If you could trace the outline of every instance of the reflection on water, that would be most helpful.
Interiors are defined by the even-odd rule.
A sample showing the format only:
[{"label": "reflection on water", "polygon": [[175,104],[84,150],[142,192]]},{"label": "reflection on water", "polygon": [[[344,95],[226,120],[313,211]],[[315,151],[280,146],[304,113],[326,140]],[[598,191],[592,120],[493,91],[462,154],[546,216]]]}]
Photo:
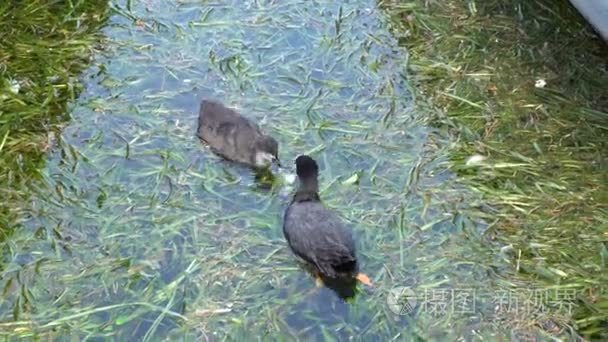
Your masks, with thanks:
[{"label": "reflection on water", "polygon": [[[387,24],[373,1],[362,0],[343,3],[324,1],[248,2],[151,0],[135,3],[131,14],[120,0],[110,25],[103,29],[110,41],[86,74],[86,92],[73,104],[70,123],[64,130],[58,148],[51,153],[22,232],[14,236],[13,266],[32,293],[31,309],[21,316],[40,325],[62,326],[62,333],[90,337],[113,337],[122,340],[184,336],[194,338],[269,336],[324,338],[328,336],[386,339],[410,333],[404,320],[387,310],[384,296],[393,286],[483,284],[486,277],[452,267],[464,257],[460,254],[471,242],[466,234],[479,228],[476,222],[456,217],[471,196],[455,186],[441,166],[444,140],[424,124],[424,113],[415,113],[403,74],[407,55],[388,33]],[[281,229],[282,214],[288,200],[281,182],[278,191],[269,191],[250,170],[224,161],[205,148],[194,134],[199,103],[202,98],[218,99],[254,120],[279,140],[281,159],[285,165],[302,153],[310,153],[320,162],[322,199],[354,227],[364,270],[379,288],[358,293],[351,287],[316,288],[313,279],[299,267],[286,246]],[[3,318],[9,317],[10,305],[0,304]],[[357,172],[358,181],[347,181]],[[34,234],[42,228],[44,237]]]}]

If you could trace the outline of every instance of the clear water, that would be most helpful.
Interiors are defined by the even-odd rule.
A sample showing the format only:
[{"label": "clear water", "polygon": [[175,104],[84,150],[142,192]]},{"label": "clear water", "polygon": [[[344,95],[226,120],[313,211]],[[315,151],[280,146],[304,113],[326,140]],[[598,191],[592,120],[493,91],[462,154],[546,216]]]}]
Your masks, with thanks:
[{"label": "clear water", "polygon": [[[485,323],[479,308],[464,318],[457,315],[396,315],[387,304],[388,291],[401,285],[416,288],[488,288],[498,276],[474,260],[496,258],[478,242],[483,225],[466,216],[467,209],[481,205],[446,170],[448,140],[426,123],[428,113],[416,111],[406,78],[407,51],[399,47],[387,28],[391,25],[374,1],[203,1],[149,0],[135,3],[131,13],[146,25],[138,25],[117,11],[104,31],[107,40],[83,78],[87,89],[71,107],[70,118],[50,156],[33,196],[29,217],[12,239],[3,282],[7,299],[0,304],[2,319],[11,319],[16,301],[32,300],[16,321],[33,322],[36,331],[55,329],[52,336],[126,340],[221,339],[408,339],[420,334],[441,337],[470,334]],[[280,142],[280,157],[288,167],[299,153],[309,153],[320,162],[322,199],[354,227],[364,271],[377,284],[346,303],[328,288],[319,288],[291,255],[282,236],[281,219],[291,189],[285,184],[278,192],[259,189],[250,170],[226,162],[211,153],[195,136],[198,107],[202,98],[216,98],[255,120]],[[357,173],[359,182],[345,181]]]}]

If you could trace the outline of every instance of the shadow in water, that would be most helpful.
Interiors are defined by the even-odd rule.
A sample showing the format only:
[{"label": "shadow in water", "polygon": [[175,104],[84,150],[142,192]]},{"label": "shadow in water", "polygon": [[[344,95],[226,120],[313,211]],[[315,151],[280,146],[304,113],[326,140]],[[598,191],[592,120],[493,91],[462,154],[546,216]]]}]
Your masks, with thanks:
[{"label": "shadow in water", "polygon": [[[333,278],[321,277],[322,287],[331,290],[339,299],[345,303],[352,302],[355,298],[357,294],[357,279],[341,279]],[[305,264],[300,262],[301,266],[310,277],[311,277],[312,281],[315,281],[316,273],[314,269],[311,265]]]},{"label": "shadow in water", "polygon": [[322,278],[323,283],[325,287],[332,290],[337,296],[346,302],[354,300],[357,293],[357,280],[330,279],[332,278]]}]

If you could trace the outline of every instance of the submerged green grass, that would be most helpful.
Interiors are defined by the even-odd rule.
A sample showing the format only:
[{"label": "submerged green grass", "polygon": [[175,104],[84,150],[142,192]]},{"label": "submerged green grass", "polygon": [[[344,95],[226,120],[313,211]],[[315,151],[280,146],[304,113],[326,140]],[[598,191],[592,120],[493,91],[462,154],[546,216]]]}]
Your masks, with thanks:
[{"label": "submerged green grass", "polygon": [[10,234],[29,195],[26,187],[44,165],[47,153],[59,128],[68,117],[68,106],[70,101],[74,101],[81,89],[81,83],[78,79],[80,73],[89,66],[92,51],[99,39],[98,31],[108,15],[106,4],[92,1],[3,1],[0,5],[0,100],[0,195],[2,199],[0,206],[0,241]]},{"label": "submerged green grass", "polygon": [[[423,1],[357,2],[311,1],[252,2],[151,0],[146,2],[112,1],[102,50],[85,59],[98,38],[93,28],[106,17],[85,1],[19,7],[11,4],[0,13],[23,12],[13,27],[47,33],[45,44],[55,49],[79,46],[78,58],[59,60],[52,69],[36,67],[25,52],[2,60],[13,69],[22,64],[44,80],[57,67],[82,80],[83,87],[61,96],[55,111],[31,114],[26,126],[13,111],[6,110],[3,153],[25,145],[38,152],[14,159],[1,189],[13,195],[6,227],[17,227],[1,241],[3,256],[0,271],[0,334],[7,337],[136,340],[344,340],[429,340],[464,339],[602,337],[605,320],[605,238],[604,143],[601,139],[605,102],[599,46],[569,7],[549,8],[543,0],[532,6],[526,2],[444,2],[425,7]],[[282,212],[292,188],[261,189],[250,172],[214,157],[195,137],[197,105],[202,97],[218,98],[253,118],[279,139],[284,164],[300,153],[310,153],[321,163],[321,198],[355,227],[364,271],[377,286],[361,292],[347,305],[326,289],[318,289],[288,251],[280,229]],[[418,293],[478,290],[477,307],[471,313],[420,311],[411,317],[395,315],[386,304],[388,292],[398,286],[409,286]],[[554,308],[545,312],[497,312],[492,296],[507,289],[522,297],[529,290],[576,289],[575,317]],[[49,135],[43,123],[58,113],[70,118],[55,135],[57,142],[41,154]],[[590,64],[562,52],[570,45],[556,45],[566,31],[578,47],[588,46]],[[11,106],[31,92],[23,87],[2,100]],[[567,83],[558,72],[565,63],[580,82]],[[475,153],[488,157],[481,164],[466,166],[465,160]],[[45,102],[22,103],[24,112],[36,113]],[[43,8],[49,19],[38,16],[24,15]],[[533,87],[540,77],[548,83],[542,90]],[[22,159],[37,165],[21,171]],[[21,74],[12,72],[5,87]],[[9,176],[22,171],[18,184]],[[67,80],[58,89],[71,89]]]},{"label": "submerged green grass", "polygon": [[[423,1],[386,1],[384,5],[396,24],[394,31],[410,54],[410,79],[416,86],[419,99],[438,109],[431,123],[448,130],[455,140],[450,156],[450,168],[459,174],[461,182],[480,193],[493,206],[484,215],[493,226],[485,235],[502,245],[512,269],[503,276],[521,280],[535,287],[556,287],[578,289],[580,293],[572,323],[576,330],[591,339],[606,339],[608,328],[608,271],[606,262],[608,255],[608,144],[606,138],[608,131],[608,63],[608,47],[592,31],[567,1],[450,1],[434,2],[426,6]],[[475,154],[487,158],[471,166],[465,162]],[[523,324],[534,325],[539,322],[530,321]]]}]

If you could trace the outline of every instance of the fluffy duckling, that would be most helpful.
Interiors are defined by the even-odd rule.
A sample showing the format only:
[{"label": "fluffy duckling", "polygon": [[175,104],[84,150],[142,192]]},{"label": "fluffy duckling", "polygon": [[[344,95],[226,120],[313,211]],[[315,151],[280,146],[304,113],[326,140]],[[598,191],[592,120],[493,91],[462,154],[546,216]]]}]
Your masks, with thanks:
[{"label": "fluffy duckling", "polygon": [[226,107],[220,103],[209,100],[203,100],[200,107],[198,123],[198,136],[209,145],[214,152],[226,159],[247,165],[255,168],[264,169],[274,165],[279,166],[278,151],[278,142],[272,137],[265,134],[260,130],[259,126],[241,115],[234,110]]}]

